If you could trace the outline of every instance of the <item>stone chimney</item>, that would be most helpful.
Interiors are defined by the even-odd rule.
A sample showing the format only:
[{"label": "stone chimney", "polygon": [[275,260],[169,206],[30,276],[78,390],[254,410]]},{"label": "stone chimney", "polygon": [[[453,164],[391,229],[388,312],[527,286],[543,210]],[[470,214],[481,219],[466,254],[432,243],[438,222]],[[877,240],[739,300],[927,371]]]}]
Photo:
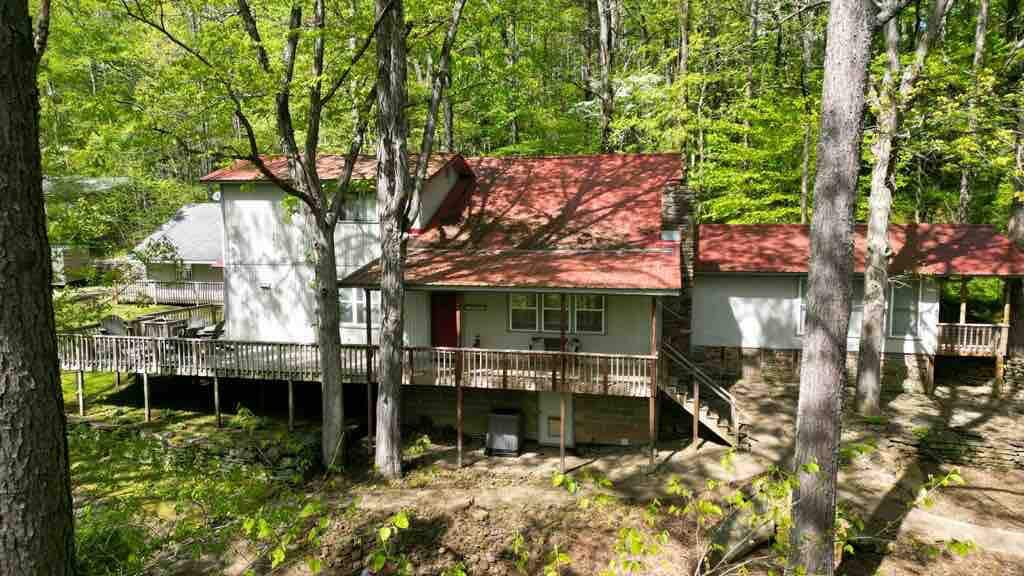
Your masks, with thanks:
[{"label": "stone chimney", "polygon": [[[661,218],[661,241],[680,244],[680,263],[683,288],[677,296],[662,297],[661,301],[667,312],[662,316],[663,326],[663,338],[678,350],[686,354],[691,350],[692,306],[692,298],[694,279],[694,270],[697,242],[697,231],[695,215],[696,201],[694,191],[687,186],[685,178],[668,181],[662,193]],[[671,377],[680,377],[685,375],[674,373],[677,368],[673,364],[670,368]]]},{"label": "stone chimney", "polygon": [[697,230],[695,214],[696,206],[695,195],[691,188],[686,185],[684,180],[678,179],[667,183],[662,193],[661,216],[661,240],[672,242],[680,242],[682,275],[683,279],[684,293],[689,293],[692,287],[697,243]]}]

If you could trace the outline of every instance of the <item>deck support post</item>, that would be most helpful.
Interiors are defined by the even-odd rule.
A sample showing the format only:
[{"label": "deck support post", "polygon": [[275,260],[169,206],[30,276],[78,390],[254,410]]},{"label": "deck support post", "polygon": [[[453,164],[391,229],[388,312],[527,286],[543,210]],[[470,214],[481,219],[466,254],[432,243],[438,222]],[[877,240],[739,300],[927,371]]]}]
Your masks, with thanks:
[{"label": "deck support post", "polygon": [[562,392],[560,395],[560,419],[559,423],[560,429],[559,437],[560,449],[560,472],[564,474],[566,470],[566,433],[567,427],[566,423],[567,417],[567,400],[566,393]]},{"label": "deck support post", "polygon": [[464,422],[463,408],[464,396],[462,385],[463,368],[462,341],[462,312],[463,298],[462,294],[458,293],[455,296],[455,317],[456,341],[457,349],[455,353],[455,375],[457,412],[456,416],[457,434],[457,468],[463,467],[463,454],[464,448],[463,444]]},{"label": "deck support post", "polygon": [[115,375],[115,389],[120,389],[121,385],[121,372],[116,370]]},{"label": "deck support post", "polygon": [[84,416],[85,414],[84,375],[84,371],[79,370],[76,374],[76,386],[78,406],[78,416]]},{"label": "deck support post", "polygon": [[290,378],[287,382],[288,402],[288,428],[289,432],[294,431],[294,391],[293,382]]},{"label": "deck support post", "polygon": [[960,297],[959,324],[966,324],[967,298],[967,278],[961,275],[960,282],[960,292],[959,299]]},{"label": "deck support post", "polygon": [[375,436],[374,418],[375,408],[372,377],[373,373],[372,312],[372,306],[371,293],[370,289],[366,288],[364,294],[366,305],[365,338],[367,347],[366,352],[366,364],[365,368],[367,392],[367,440],[372,446],[372,440]]},{"label": "deck support post", "polygon": [[559,436],[560,442],[560,470],[563,474],[566,469],[565,463],[566,447],[567,419],[567,394],[568,388],[566,380],[566,371],[567,359],[566,355],[567,347],[566,331],[567,327],[567,299],[565,293],[560,293],[560,304],[560,376],[559,380],[560,402],[560,422],[559,420],[560,432]]},{"label": "deck support post", "polygon": [[146,423],[151,422],[150,391],[148,376],[148,372],[142,372],[143,386],[143,395],[145,419]]},{"label": "deck support post", "polygon": [[649,404],[649,427],[650,449],[650,463],[651,467],[655,466],[658,436],[657,410],[658,386],[658,299],[655,295],[651,297],[651,317],[650,322],[651,328],[650,341],[651,353],[653,357],[650,369],[651,374]]},{"label": "deck support post", "polygon": [[700,412],[700,393],[699,382],[697,378],[693,378],[693,420],[692,443],[695,448],[699,440],[699,432],[700,422],[699,418]]},{"label": "deck support post", "polygon": [[219,429],[222,425],[222,417],[220,407],[219,380],[217,376],[213,376],[213,390],[214,406],[216,425]]},{"label": "deck support post", "polygon": [[464,420],[464,398],[463,389],[461,383],[460,371],[456,371],[456,404],[457,450],[457,468],[462,468],[463,464],[463,442]]}]

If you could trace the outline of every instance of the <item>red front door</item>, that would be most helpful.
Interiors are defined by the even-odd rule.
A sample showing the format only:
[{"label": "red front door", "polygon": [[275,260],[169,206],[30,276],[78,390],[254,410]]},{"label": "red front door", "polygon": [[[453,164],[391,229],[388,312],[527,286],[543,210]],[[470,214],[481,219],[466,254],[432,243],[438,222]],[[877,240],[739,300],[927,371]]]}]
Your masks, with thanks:
[{"label": "red front door", "polygon": [[437,347],[459,347],[456,315],[456,298],[454,293],[433,292],[431,296],[431,345]]}]

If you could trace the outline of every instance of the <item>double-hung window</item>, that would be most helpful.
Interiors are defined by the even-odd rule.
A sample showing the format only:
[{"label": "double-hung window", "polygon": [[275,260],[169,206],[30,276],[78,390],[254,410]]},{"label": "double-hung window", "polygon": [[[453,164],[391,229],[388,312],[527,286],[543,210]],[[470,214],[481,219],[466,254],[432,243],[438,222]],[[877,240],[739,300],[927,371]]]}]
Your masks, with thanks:
[{"label": "double-hung window", "polygon": [[[340,311],[340,319],[342,324],[355,324],[364,325],[366,321],[367,306],[365,290],[360,288],[344,288],[339,291]],[[370,301],[372,317],[371,322],[379,322],[380,310],[380,291],[370,291]]]},{"label": "double-hung window", "polygon": [[560,332],[563,325],[563,318],[566,331],[570,330],[568,314],[569,302],[567,297],[565,304],[565,314],[563,317],[562,305],[562,296],[559,294],[544,294],[542,299],[543,303],[542,310],[542,323],[543,331],[552,332]]},{"label": "double-hung window", "polygon": [[592,333],[599,334],[604,332],[605,328],[605,298],[601,295],[576,295],[574,299],[575,311],[574,309],[575,331],[579,333]]},{"label": "double-hung window", "polygon": [[509,294],[509,329],[513,331],[528,331],[532,332],[537,331],[539,314],[538,307],[538,295],[526,293]]},{"label": "double-hung window", "polygon": [[366,184],[362,181],[353,181],[343,199],[339,220],[343,221],[364,222],[374,222],[378,221],[377,208],[377,197],[375,188]]},{"label": "double-hung window", "polygon": [[918,300],[920,288],[920,283],[916,281],[905,282],[895,281],[891,284],[889,317],[890,333],[891,337],[916,337],[918,333]]}]

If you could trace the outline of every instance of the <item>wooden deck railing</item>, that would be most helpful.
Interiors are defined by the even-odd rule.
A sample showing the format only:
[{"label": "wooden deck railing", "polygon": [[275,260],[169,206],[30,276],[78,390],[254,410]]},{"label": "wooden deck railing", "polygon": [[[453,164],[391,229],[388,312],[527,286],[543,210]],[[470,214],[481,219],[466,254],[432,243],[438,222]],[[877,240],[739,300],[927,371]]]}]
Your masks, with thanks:
[{"label": "wooden deck railing", "polygon": [[118,302],[127,303],[140,303],[175,304],[183,305],[220,304],[224,302],[224,282],[184,282],[139,281],[116,288]]},{"label": "wooden deck railing", "polygon": [[[418,385],[540,391],[567,391],[588,394],[647,397],[651,390],[656,356],[449,348],[410,347],[403,350],[403,384]],[[72,334],[58,334],[58,352],[61,370],[97,372],[133,372],[166,375],[309,381],[319,381],[321,377],[319,351],[315,344],[307,344]],[[345,345],[341,348],[342,379],[350,383],[376,379],[377,346]]]},{"label": "wooden deck railing", "polygon": [[938,343],[937,354],[949,356],[986,356],[991,357],[1005,355],[1008,335],[1008,326],[999,324],[968,324],[938,323]]}]

